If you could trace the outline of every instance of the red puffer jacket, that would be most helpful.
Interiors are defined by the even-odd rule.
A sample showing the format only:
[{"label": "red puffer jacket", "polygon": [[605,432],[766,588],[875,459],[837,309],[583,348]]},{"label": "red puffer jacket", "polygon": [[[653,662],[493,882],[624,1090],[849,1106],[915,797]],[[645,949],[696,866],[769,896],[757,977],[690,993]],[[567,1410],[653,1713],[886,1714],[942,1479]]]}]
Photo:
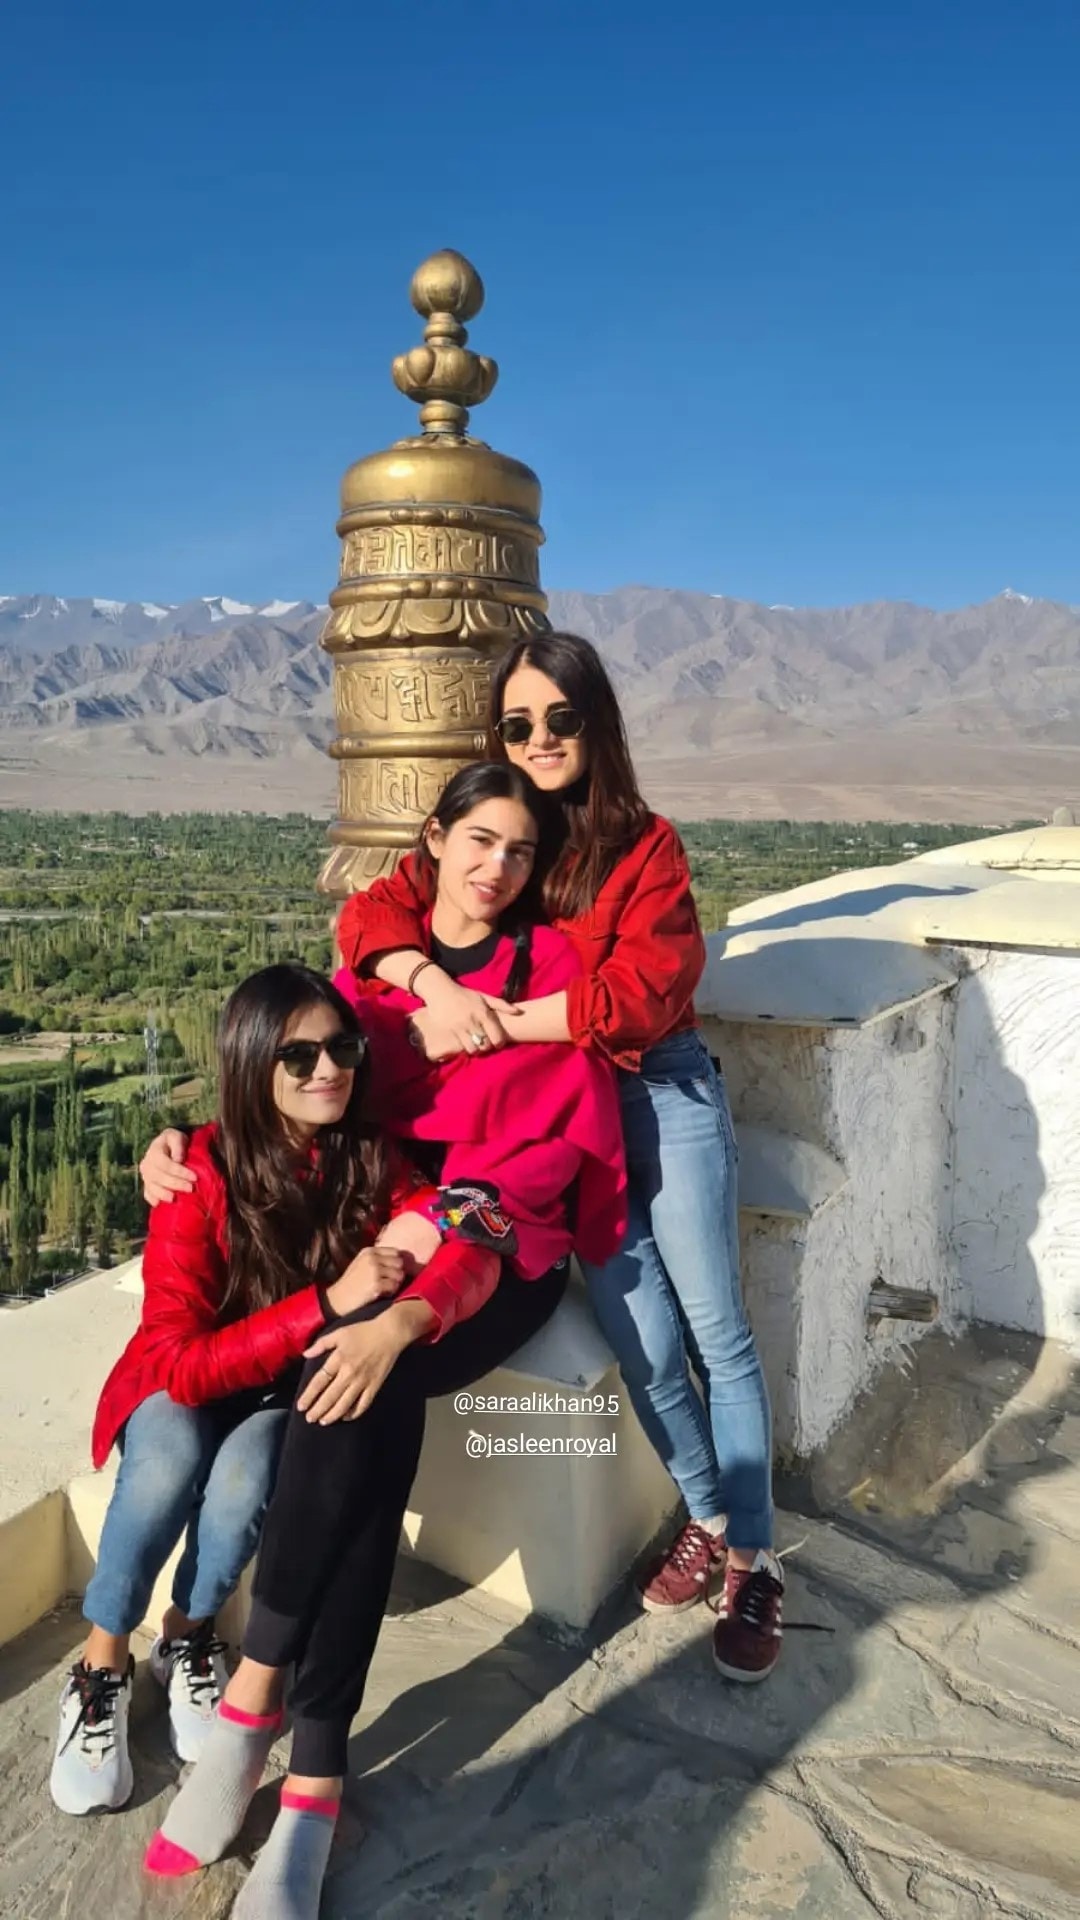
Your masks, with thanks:
[{"label": "red puffer jacket", "polygon": [[[588,911],[577,917],[553,922],[578,952],[584,973],[567,988],[567,1017],[571,1037],[579,1046],[594,1046],[620,1067],[637,1071],[644,1052],[661,1040],[697,1026],[693,997],[705,964],[705,946],[694,903],[688,862],[678,834],[668,821],[653,815],[641,836],[619,861]],[[377,879],[366,892],[354,894],[343,904],[336,935],[345,964],[361,974],[375,955],[399,949],[424,949],[424,922],[433,904],[411,854],[388,879]]]},{"label": "red puffer jacket", "polygon": [[[163,1390],[180,1404],[195,1406],[249,1388],[272,1383],[326,1325],[316,1286],[310,1285],[240,1320],[221,1325],[219,1317],[227,1279],[226,1181],[210,1149],[217,1127],[210,1125],[195,1130],[185,1164],[198,1175],[195,1189],[153,1209],[143,1260],[144,1298],[140,1326],[107,1379],[98,1404],[92,1435],[93,1464],[102,1467],[121,1427],[144,1399]],[[499,1257],[482,1247],[448,1237],[424,1269],[396,1297],[424,1298],[438,1317],[434,1340],[477,1311],[496,1288],[500,1270]],[[403,1160],[397,1160],[387,1217],[424,1208],[434,1193]]]}]

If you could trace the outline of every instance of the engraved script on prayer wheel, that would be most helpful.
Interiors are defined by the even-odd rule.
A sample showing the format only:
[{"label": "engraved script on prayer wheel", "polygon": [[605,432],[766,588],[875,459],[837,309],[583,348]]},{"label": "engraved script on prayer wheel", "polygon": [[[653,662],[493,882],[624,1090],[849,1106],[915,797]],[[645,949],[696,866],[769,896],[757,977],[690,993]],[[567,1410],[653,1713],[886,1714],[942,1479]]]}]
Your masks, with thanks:
[{"label": "engraved script on prayer wheel", "polygon": [[497,364],[469,349],[465,324],[481,310],[485,293],[478,273],[462,255],[445,249],[418,267],[410,289],[411,304],[427,320],[423,344],[396,358],[392,371],[397,388],[420,405],[420,433],[353,464],[342,483],[340,576],[320,644],[331,654],[337,737],[329,749],[339,766],[339,817],[328,833],[333,848],[319,878],[320,891],[341,898],[393,869],[454,771],[483,754],[492,663],[510,643],[548,629],[546,601],[539,585],[540,485],[533,471],[468,434],[469,411],[489,396],[498,376]]}]

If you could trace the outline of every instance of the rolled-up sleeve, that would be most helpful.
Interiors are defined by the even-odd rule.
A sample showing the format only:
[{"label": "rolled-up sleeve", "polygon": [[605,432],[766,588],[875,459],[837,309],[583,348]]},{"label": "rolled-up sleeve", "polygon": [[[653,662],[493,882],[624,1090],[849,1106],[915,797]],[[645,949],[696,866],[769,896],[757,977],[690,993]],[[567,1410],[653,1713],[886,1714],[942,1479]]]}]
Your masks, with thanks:
[{"label": "rolled-up sleeve", "polygon": [[668,843],[652,852],[633,889],[621,905],[609,955],[567,988],[567,1018],[572,1038],[579,1045],[595,1045],[617,1064],[637,1065],[644,1050],[666,1035],[691,1002],[705,966],[705,946],[693,898],[688,863],[673,830]]},{"label": "rolled-up sleeve", "polygon": [[424,947],[424,918],[431,905],[410,854],[387,879],[376,879],[368,890],[351,894],[342,907],[336,930],[337,943],[345,964],[359,974],[369,970],[372,960],[379,954]]}]

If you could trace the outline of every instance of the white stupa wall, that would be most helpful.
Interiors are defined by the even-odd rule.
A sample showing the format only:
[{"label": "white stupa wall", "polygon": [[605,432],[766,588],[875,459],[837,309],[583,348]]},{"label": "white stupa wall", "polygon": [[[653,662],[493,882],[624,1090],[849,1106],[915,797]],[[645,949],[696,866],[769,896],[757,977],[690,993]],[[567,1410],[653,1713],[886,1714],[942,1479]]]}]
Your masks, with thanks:
[{"label": "white stupa wall", "polygon": [[722,1064],[741,1136],[749,1125],[816,1146],[829,1154],[843,1179],[836,1192],[798,1216],[742,1209],[743,1289],[770,1386],[778,1445],[800,1455],[822,1446],[876,1366],[911,1335],[911,1327],[867,1318],[874,1282],[931,1294],[947,1317],[957,1311],[956,1275],[950,1245],[950,1148],[954,997],[941,991],[899,1012],[853,1030],[710,1022],[707,1037]]},{"label": "white stupa wall", "polygon": [[972,1318],[1053,1337],[1080,1354],[1080,828],[1051,826],[944,849],[889,868],[846,873],[738,908],[724,933],[711,938],[700,1004],[713,1050],[724,1064],[739,1137],[748,1144],[740,1170],[744,1286],[772,1393],[780,1447],[806,1455],[824,1443],[885,1358],[926,1330],[910,1299],[891,1300],[892,1321],[869,1313],[874,1284],[934,1296],[946,1328]]},{"label": "white stupa wall", "polygon": [[1080,1352],[1080,954],[1054,949],[1029,951],[972,949],[954,954],[965,975],[958,990],[954,1073],[955,1139],[952,1238],[956,1261],[958,1309],[963,1315],[1058,1338]]}]

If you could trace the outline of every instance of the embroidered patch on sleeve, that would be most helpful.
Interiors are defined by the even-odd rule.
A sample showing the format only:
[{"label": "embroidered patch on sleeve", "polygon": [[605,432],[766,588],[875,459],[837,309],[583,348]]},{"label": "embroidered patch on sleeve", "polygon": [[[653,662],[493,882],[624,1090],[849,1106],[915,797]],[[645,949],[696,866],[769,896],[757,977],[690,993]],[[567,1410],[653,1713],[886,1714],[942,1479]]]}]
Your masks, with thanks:
[{"label": "embroidered patch on sleeve", "polygon": [[432,1207],[434,1221],[444,1233],[451,1232],[506,1256],[516,1253],[518,1242],[513,1224],[503,1210],[498,1190],[489,1182],[458,1182],[440,1189]]}]

